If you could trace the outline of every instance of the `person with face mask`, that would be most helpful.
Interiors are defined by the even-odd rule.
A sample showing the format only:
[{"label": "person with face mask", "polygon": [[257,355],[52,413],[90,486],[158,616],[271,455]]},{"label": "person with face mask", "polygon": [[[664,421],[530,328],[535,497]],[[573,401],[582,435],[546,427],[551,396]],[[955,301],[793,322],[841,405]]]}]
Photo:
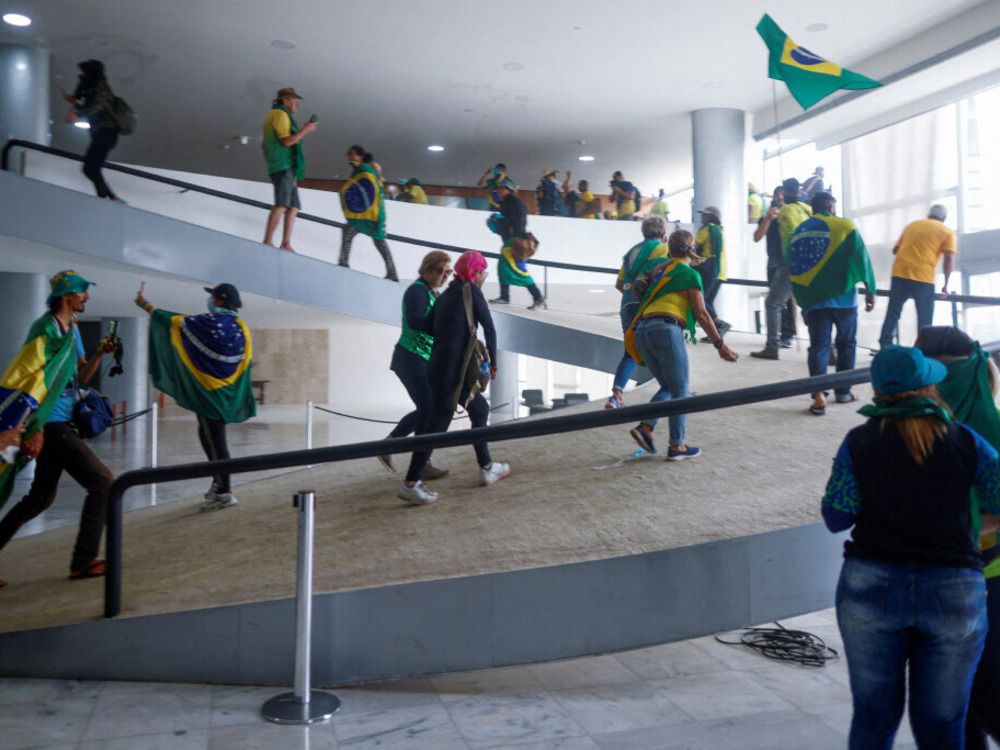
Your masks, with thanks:
[{"label": "person with face mask", "polygon": [[386,266],[386,279],[399,282],[398,276],[389,247],[386,241],[384,186],[380,166],[362,145],[351,145],[346,154],[353,174],[345,183],[340,193],[341,205],[347,224],[343,227],[339,266],[349,267],[349,258],[354,237],[359,233],[370,235]]},{"label": "person with face mask", "polygon": [[[465,355],[470,338],[481,325],[484,331],[490,377],[495,380],[497,342],[495,329],[489,308],[481,289],[487,275],[487,262],[480,252],[467,251],[455,263],[455,278],[439,298],[426,318],[425,329],[434,337],[427,371],[431,392],[430,408],[421,416],[417,434],[446,432],[458,404],[465,407],[473,428],[487,426],[490,406],[482,394],[464,385],[466,360]],[[435,502],[439,495],[425,486],[422,480],[432,451],[413,452],[406,478],[398,493],[399,498],[412,505],[425,505]],[[473,445],[480,470],[480,485],[492,485],[510,475],[510,464],[492,460],[487,443],[478,443]]]},{"label": "person with face mask", "polygon": [[[209,461],[218,461],[230,458],[226,437],[226,424],[242,422],[255,415],[255,402],[251,386],[252,344],[249,328],[239,317],[238,311],[242,305],[238,289],[228,282],[205,288],[209,295],[206,314],[187,316],[156,308],[144,297],[144,282],[135,299],[136,304],[151,315],[149,342],[149,371],[155,388],[175,399],[180,406],[193,412],[197,415],[199,439]],[[234,506],[239,502],[232,493],[229,474],[216,474],[201,506],[201,512],[210,512]]]}]

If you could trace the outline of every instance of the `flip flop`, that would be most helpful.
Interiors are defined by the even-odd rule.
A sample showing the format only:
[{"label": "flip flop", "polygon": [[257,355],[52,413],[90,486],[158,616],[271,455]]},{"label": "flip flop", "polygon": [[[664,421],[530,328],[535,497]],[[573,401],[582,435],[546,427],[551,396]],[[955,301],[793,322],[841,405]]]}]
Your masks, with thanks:
[{"label": "flip flop", "polygon": [[96,559],[90,562],[85,569],[70,572],[69,580],[79,580],[89,578],[100,577],[105,575],[106,568],[106,564],[104,560]]},{"label": "flip flop", "polygon": [[815,404],[811,404],[809,408],[809,413],[816,416],[821,416],[825,415],[825,406],[820,406]]},{"label": "flip flop", "polygon": [[839,396],[835,398],[836,404],[847,404],[855,402],[859,400],[859,398],[856,394],[850,393],[847,397],[843,397]]}]

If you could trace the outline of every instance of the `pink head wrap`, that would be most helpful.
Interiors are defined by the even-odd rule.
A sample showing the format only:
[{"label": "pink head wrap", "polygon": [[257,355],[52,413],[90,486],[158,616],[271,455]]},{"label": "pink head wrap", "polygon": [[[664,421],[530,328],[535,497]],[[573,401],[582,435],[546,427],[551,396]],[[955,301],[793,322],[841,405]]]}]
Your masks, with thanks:
[{"label": "pink head wrap", "polygon": [[488,267],[488,263],[482,254],[477,251],[466,251],[459,257],[454,266],[455,274],[460,279],[471,282],[475,282],[478,273]]}]

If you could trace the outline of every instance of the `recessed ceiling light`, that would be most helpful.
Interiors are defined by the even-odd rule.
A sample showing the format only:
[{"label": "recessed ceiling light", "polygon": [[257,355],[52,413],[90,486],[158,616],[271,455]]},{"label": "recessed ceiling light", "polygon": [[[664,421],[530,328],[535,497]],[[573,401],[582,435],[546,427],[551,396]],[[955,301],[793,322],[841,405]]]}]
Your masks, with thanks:
[{"label": "recessed ceiling light", "polygon": [[22,71],[27,70],[28,66],[26,62],[22,61],[19,61],[15,64],[15,68],[20,71]]},{"label": "recessed ceiling light", "polygon": [[74,122],[74,126],[81,129],[88,130],[90,129],[90,123],[86,120],[77,120]]},{"label": "recessed ceiling light", "polygon": [[821,32],[826,30],[829,28],[827,23],[822,22],[816,22],[806,26],[806,31],[811,32]]},{"label": "recessed ceiling light", "polygon": [[278,49],[288,50],[296,48],[296,43],[290,40],[279,39],[275,39],[271,41],[271,46]]},{"label": "recessed ceiling light", "polygon": [[525,66],[524,64],[517,62],[509,62],[502,65],[504,70],[515,72],[524,70]]},{"label": "recessed ceiling light", "polygon": [[6,24],[19,27],[23,27],[30,26],[32,22],[30,17],[22,14],[14,13],[7,13],[2,16],[2,19]]},{"label": "recessed ceiling light", "polygon": [[584,162],[589,162],[594,161],[595,157],[591,155],[582,155],[578,157],[578,160]]},{"label": "recessed ceiling light", "polygon": [[445,150],[445,146],[435,144],[427,146],[427,150],[434,152],[441,152]]}]

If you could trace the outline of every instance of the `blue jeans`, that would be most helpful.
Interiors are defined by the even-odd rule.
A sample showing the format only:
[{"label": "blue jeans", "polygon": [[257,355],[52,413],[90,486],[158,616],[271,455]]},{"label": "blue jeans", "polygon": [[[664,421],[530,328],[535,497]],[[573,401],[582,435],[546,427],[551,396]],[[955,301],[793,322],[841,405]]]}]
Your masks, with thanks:
[{"label": "blue jeans", "polygon": [[[613,389],[624,391],[625,387],[637,368],[637,364],[626,350],[623,355],[616,369],[613,382]],[[639,308],[640,302],[633,291],[631,289],[623,291],[620,309],[620,316],[623,332],[627,330]]]},{"label": "blue jeans", "polygon": [[[819,308],[810,310],[804,315],[809,332],[810,344],[808,351],[808,364],[810,376],[825,375],[828,368],[832,329],[836,326],[836,336],[834,340],[837,355],[836,372],[853,369],[855,365],[857,316],[857,307],[850,308]],[[850,394],[851,388],[836,388],[836,395],[843,396]]]},{"label": "blue jeans", "polygon": [[995,577],[986,581],[987,591],[987,615],[989,623],[989,630],[981,660],[975,677],[966,728],[966,750],[987,750],[986,734],[992,737],[996,742],[1000,742],[1000,577]]},{"label": "blue jeans", "polygon": [[[660,386],[650,403],[688,397],[689,368],[682,327],[654,317],[641,320],[637,325],[636,338],[637,347],[645,362],[646,367],[652,372]],[[684,445],[687,414],[669,417],[670,444],[674,446]],[[642,422],[654,429],[658,419],[646,419]]]},{"label": "blue jeans", "polygon": [[918,748],[964,748],[965,719],[976,666],[983,648],[987,627],[985,585],[981,571],[965,568],[894,565],[848,558],[844,562],[836,594],[837,615],[848,664],[853,703],[853,714],[848,747],[852,750],[889,750],[901,719],[906,695],[907,666],[909,670],[909,704],[911,724]]},{"label": "blue jeans", "polygon": [[918,330],[933,325],[934,303],[935,289],[933,284],[904,278],[892,277],[891,281],[888,306],[879,339],[880,348],[884,348],[891,345],[896,334],[899,320],[904,303],[909,299],[913,299],[916,306],[918,326]]}]

